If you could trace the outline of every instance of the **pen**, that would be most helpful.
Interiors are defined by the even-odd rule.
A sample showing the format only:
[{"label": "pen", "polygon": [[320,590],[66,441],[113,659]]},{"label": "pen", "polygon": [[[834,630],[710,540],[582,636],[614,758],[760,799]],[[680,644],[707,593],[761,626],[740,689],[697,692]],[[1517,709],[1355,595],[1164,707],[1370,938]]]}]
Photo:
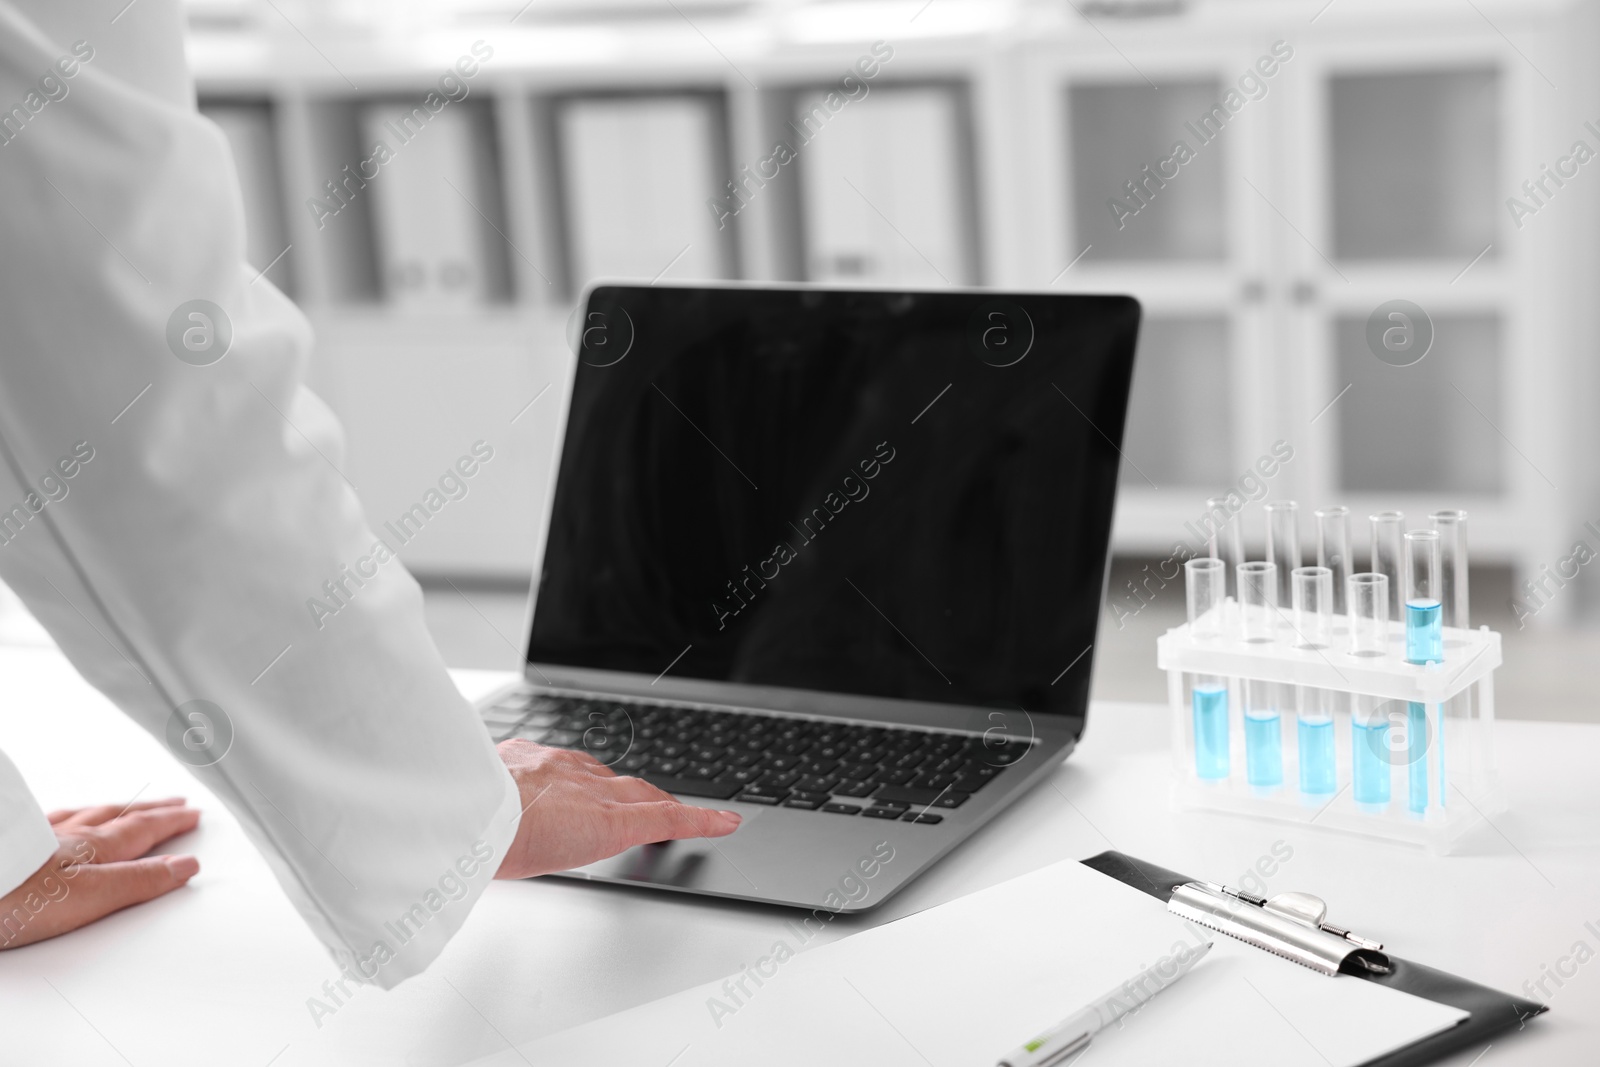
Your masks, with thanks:
[{"label": "pen", "polygon": [[998,1067],[1050,1067],[1087,1046],[1096,1034],[1122,1016],[1140,1007],[1157,993],[1174,983],[1191,969],[1212,947],[1208,942],[1179,958],[1167,957],[1065,1019],[1058,1025],[1010,1052],[999,1061]]}]

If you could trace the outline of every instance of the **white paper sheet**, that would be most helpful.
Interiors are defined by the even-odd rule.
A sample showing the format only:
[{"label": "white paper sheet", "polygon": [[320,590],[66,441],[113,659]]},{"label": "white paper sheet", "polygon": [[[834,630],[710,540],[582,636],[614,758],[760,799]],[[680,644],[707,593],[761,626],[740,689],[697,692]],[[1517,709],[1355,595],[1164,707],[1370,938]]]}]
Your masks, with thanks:
[{"label": "white paper sheet", "polygon": [[821,1064],[870,1064],[876,1067],[991,1067],[1001,1055],[1185,944],[1214,940],[1215,948],[1188,975],[1095,1039],[1088,1054],[1096,1067],[1166,1063],[1194,1067],[1351,1067],[1457,1024],[1468,1013],[1353,978],[1329,977],[1171,917],[1159,901],[1075,862],[1069,861],[806,953],[793,929],[742,976],[700,986],[524,1046],[519,1050],[528,1061],[542,1065],[646,1064],[679,1067],[814,1067]]}]

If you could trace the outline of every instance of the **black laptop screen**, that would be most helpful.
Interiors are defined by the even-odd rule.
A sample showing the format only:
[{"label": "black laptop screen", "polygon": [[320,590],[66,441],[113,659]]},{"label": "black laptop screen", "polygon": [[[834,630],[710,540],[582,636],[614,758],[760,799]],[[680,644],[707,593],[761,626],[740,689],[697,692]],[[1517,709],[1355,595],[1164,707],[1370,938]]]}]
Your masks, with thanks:
[{"label": "black laptop screen", "polygon": [[529,662],[870,696],[1080,715],[1086,706],[1139,312],[1131,298],[1107,297],[608,286],[596,289],[572,331],[579,358],[528,652]]}]

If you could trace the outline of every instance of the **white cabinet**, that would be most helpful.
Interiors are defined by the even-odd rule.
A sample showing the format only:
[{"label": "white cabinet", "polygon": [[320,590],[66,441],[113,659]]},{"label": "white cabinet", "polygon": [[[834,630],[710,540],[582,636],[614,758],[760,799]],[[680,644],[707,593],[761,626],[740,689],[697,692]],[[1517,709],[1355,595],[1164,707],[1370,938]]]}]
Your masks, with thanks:
[{"label": "white cabinet", "polygon": [[[1023,66],[1030,126],[1057,134],[1037,139],[1026,154],[1027,198],[1045,224],[1031,269],[1063,288],[1133,292],[1147,308],[1126,443],[1117,539],[1124,548],[1168,552],[1211,496],[1235,487],[1277,440],[1288,442],[1295,454],[1267,483],[1271,498],[1298,498],[1306,509],[1339,502],[1352,507],[1357,552],[1364,551],[1368,513],[1402,508],[1423,526],[1431,509],[1464,506],[1472,515],[1475,557],[1512,562],[1525,574],[1557,559],[1574,534],[1581,489],[1572,460],[1573,404],[1550,393],[1581,341],[1569,286],[1582,272],[1569,229],[1517,227],[1505,199],[1584,130],[1524,52],[1558,56],[1574,24],[1565,6],[1494,10],[1496,28],[1474,13],[1350,5],[1340,19],[1254,21],[1149,19],[1117,26],[1113,45],[1066,31],[1029,42]],[[1417,347],[1396,353],[1383,345],[1384,330],[1402,323]],[[1246,511],[1246,539],[1261,543],[1263,516]],[[1588,217],[1573,203],[1568,228]]]},{"label": "white cabinet", "polygon": [[[1589,56],[1600,29],[1593,3],[1570,1],[1197,0],[1179,5],[940,2],[912,19],[896,5],[836,1],[722,6],[702,20],[544,15],[543,5],[492,31],[494,54],[430,155],[418,152],[322,223],[306,207],[361,154],[378,108],[419,98],[478,31],[445,26],[419,51],[400,36],[306,23],[333,50],[324,59],[293,34],[264,30],[250,48],[221,30],[191,42],[201,92],[239,147],[255,263],[295,245],[268,277],[292,280],[322,336],[313,376],[350,428],[350,473],[378,515],[408,502],[442,462],[479,437],[509,439],[503,486],[474,498],[457,528],[411,550],[419,570],[508,574],[527,568],[571,361],[562,334],[576,292],[593,276],[774,279],[874,285],[968,284],[1134,293],[1145,308],[1115,535],[1119,551],[1169,553],[1210,496],[1263,481],[1273,497],[1351,506],[1359,555],[1369,511],[1468,508],[1475,558],[1513,562],[1524,577],[1561,558],[1596,490],[1581,458],[1600,449],[1582,402],[1600,388],[1592,346],[1600,165],[1570,162],[1575,140],[1600,153],[1600,82]],[[1381,343],[1388,328],[1428,340],[1427,356],[1410,364]],[[476,260],[475,282],[445,290],[445,265]],[[1280,440],[1294,450],[1265,480],[1257,472]],[[869,90],[840,80],[874,55]],[[509,412],[548,385],[551,390],[512,427]],[[815,106],[837,88],[842,102],[819,118]]]},{"label": "white cabinet", "polygon": [[731,278],[730,243],[704,202],[721,194],[725,177],[724,126],[720,96],[633,95],[563,101],[556,109],[563,213],[574,291],[593,279],[679,280]]},{"label": "white cabinet", "polygon": [[822,94],[798,94],[792,123],[803,195],[804,259],[808,279],[824,283],[892,285],[958,285],[975,283],[975,252],[968,237],[971,206],[966,160],[969,152],[965,116],[958,91],[948,87],[882,88],[830,115],[814,98]]}]

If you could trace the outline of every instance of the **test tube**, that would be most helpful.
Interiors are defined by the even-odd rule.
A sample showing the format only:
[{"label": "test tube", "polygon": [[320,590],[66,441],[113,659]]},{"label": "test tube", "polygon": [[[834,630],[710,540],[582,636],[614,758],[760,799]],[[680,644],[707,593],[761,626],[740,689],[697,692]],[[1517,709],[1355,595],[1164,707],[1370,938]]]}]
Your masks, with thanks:
[{"label": "test tube", "polygon": [[[1196,774],[1202,779],[1226,779],[1230,771],[1228,695],[1227,680],[1217,676],[1196,674],[1191,678],[1191,696]],[[1220,641],[1223,636],[1223,607],[1226,596],[1227,565],[1220,558],[1195,558],[1185,562],[1188,619],[1192,636],[1200,641]]]},{"label": "test tube", "polygon": [[[1434,530],[1414,530],[1404,534],[1405,593],[1405,637],[1407,662],[1417,664],[1437,663],[1443,659],[1440,586],[1440,534]],[[1411,811],[1420,813],[1427,811],[1429,796],[1427,750],[1429,746],[1428,706],[1419,702],[1408,702],[1407,734],[1408,804]]]},{"label": "test tube", "polygon": [[1446,627],[1465,629],[1470,628],[1467,559],[1467,512],[1462,510],[1444,510],[1434,512],[1430,517],[1433,529],[1439,533],[1441,565],[1440,597],[1442,610],[1441,624]]},{"label": "test tube", "polygon": [[1316,510],[1314,514],[1317,525],[1317,565],[1331,569],[1333,592],[1333,612],[1341,616],[1348,611],[1345,601],[1346,582],[1350,574],[1349,508],[1344,505]]},{"label": "test tube", "polygon": [[[1352,693],[1352,789],[1355,802],[1363,804],[1387,804],[1390,800],[1389,724],[1382,710],[1383,701],[1375,695]],[[1350,629],[1349,654],[1360,657],[1380,657],[1386,654],[1389,596],[1387,575],[1363,572],[1350,575],[1346,584]]]},{"label": "test tube", "polygon": [[1278,584],[1278,605],[1289,605],[1292,601],[1291,578],[1293,570],[1301,565],[1301,559],[1298,522],[1298,504],[1292,501],[1265,504],[1267,523],[1267,561],[1275,564]]},{"label": "test tube", "polygon": [[[1444,627],[1466,630],[1470,629],[1467,550],[1467,512],[1463,510],[1440,510],[1431,515],[1432,526],[1440,534],[1441,576],[1440,586],[1442,614],[1441,622]],[[1470,687],[1449,700],[1440,718],[1440,729],[1434,745],[1439,779],[1438,793],[1441,805],[1446,804],[1448,795],[1445,773],[1445,727],[1448,722],[1471,723],[1476,721],[1474,706],[1476,687]]]},{"label": "test tube", "polygon": [[1443,659],[1442,634],[1441,567],[1440,534],[1434,530],[1413,530],[1404,534],[1406,595],[1405,629],[1407,662],[1419,664],[1439,662]]},{"label": "test tube", "polygon": [[1385,576],[1388,580],[1388,618],[1396,620],[1403,618],[1402,603],[1404,592],[1402,565],[1404,515],[1397,510],[1371,514],[1371,571]]},{"label": "test tube", "polygon": [[[1333,793],[1336,788],[1332,692],[1319,687],[1299,686],[1297,690],[1297,735],[1299,759],[1299,785],[1302,792],[1310,794]],[[1297,567],[1292,573],[1294,621],[1299,648],[1319,651],[1329,648],[1332,638],[1332,570],[1324,566]]]},{"label": "test tube", "polygon": [[1238,510],[1231,506],[1227,497],[1214,497],[1207,500],[1206,504],[1210,518],[1210,533],[1208,539],[1208,556],[1222,560],[1226,564],[1233,595],[1237,597],[1237,569],[1244,561],[1241,523]]},{"label": "test tube", "polygon": [[[1282,686],[1275,682],[1246,679],[1242,685],[1247,772],[1247,780],[1252,786],[1275,787],[1282,785],[1282,749],[1280,703]],[[1263,643],[1272,641],[1278,613],[1276,565],[1271,562],[1252,561],[1242,564],[1238,572],[1239,600],[1242,636],[1246,642]]]}]

